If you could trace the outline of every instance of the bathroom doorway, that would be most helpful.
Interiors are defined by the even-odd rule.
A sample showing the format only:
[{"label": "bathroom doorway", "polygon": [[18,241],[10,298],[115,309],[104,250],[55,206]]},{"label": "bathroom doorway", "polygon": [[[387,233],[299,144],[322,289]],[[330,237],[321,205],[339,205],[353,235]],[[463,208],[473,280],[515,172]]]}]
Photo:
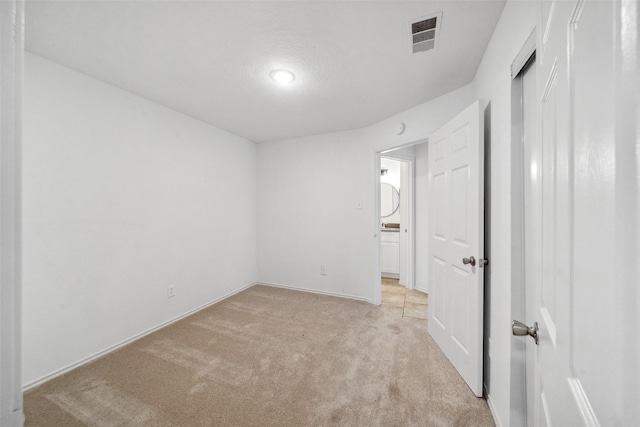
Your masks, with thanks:
[{"label": "bathroom doorway", "polygon": [[[380,238],[381,254],[380,261],[382,278],[398,279],[401,285],[406,287],[409,281],[407,277],[407,239],[410,227],[407,219],[408,215],[407,200],[410,197],[406,183],[408,166],[406,161],[383,156],[381,160],[380,193]],[[399,195],[402,190],[402,196]]]},{"label": "bathroom doorway", "polygon": [[[426,248],[427,226],[426,216],[427,156],[427,143],[423,142],[406,147],[380,152],[380,170],[376,179],[379,183],[379,241],[380,303],[397,308],[403,308],[403,315],[422,319],[426,319],[427,288],[426,261]],[[417,215],[421,216],[417,222]]]}]

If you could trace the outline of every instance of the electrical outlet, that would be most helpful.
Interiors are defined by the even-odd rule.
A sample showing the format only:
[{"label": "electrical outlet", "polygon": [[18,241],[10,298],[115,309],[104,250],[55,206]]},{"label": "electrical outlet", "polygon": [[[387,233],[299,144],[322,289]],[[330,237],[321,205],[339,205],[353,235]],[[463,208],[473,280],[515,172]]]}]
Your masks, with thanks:
[{"label": "electrical outlet", "polygon": [[327,274],[326,269],[327,268],[323,265],[321,265],[320,271],[321,275],[325,275]]},{"label": "electrical outlet", "polygon": [[167,298],[170,298],[175,296],[175,285],[169,285],[167,289]]}]

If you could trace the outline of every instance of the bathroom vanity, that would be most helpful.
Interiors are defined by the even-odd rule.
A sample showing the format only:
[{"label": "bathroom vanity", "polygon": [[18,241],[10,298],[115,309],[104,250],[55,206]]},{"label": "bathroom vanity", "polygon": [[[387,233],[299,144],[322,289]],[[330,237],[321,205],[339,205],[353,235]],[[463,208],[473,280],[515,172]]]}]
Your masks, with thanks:
[{"label": "bathroom vanity", "polygon": [[381,277],[399,279],[399,228],[383,227],[381,230]]}]

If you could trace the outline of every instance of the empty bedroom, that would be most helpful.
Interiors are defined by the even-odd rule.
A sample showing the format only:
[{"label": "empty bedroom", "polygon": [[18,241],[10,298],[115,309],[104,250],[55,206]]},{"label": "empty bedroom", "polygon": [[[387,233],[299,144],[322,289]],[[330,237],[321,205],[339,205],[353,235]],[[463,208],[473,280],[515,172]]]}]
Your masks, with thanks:
[{"label": "empty bedroom", "polygon": [[[7,0],[0,3],[2,174],[2,260],[1,426],[452,426],[623,425],[637,414],[631,373],[638,373],[637,346],[620,338],[634,333],[640,299],[635,289],[637,241],[637,218],[636,154],[627,143],[637,137],[638,12],[635,1],[529,1],[507,0],[439,1],[309,1]],[[598,242],[606,249],[601,273],[578,261],[597,255]],[[602,331],[600,346],[589,340],[588,330]],[[605,287],[605,271],[618,279]],[[596,103],[611,114],[596,115]],[[608,166],[591,159],[596,151]],[[603,312],[597,323],[588,313]]]}]

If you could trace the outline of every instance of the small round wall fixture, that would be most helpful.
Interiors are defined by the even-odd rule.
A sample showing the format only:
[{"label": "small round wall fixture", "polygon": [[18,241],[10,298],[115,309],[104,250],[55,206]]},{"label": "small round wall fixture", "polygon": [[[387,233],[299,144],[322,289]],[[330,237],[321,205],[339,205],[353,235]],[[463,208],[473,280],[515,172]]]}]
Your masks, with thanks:
[{"label": "small round wall fixture", "polygon": [[397,135],[401,135],[405,130],[405,124],[401,122],[397,124],[395,128],[395,132]]},{"label": "small round wall fixture", "polygon": [[295,79],[295,75],[291,72],[287,70],[280,69],[278,70],[274,70],[271,74],[270,73],[271,79],[280,84],[286,85],[292,83]]}]

